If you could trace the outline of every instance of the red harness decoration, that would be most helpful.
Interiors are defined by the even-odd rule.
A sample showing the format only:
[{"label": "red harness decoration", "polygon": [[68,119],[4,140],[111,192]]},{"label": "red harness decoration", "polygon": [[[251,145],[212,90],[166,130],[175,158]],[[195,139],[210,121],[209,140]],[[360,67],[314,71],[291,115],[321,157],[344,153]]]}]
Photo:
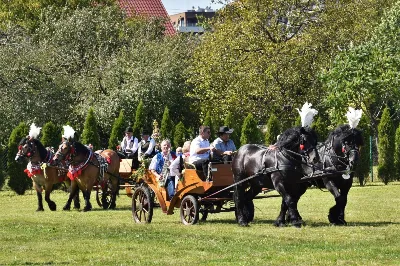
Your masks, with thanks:
[{"label": "red harness decoration", "polygon": [[30,162],[29,162],[26,169],[24,171],[27,175],[30,179],[31,178],[35,175],[43,174],[43,172],[41,168],[40,164],[33,164]]}]

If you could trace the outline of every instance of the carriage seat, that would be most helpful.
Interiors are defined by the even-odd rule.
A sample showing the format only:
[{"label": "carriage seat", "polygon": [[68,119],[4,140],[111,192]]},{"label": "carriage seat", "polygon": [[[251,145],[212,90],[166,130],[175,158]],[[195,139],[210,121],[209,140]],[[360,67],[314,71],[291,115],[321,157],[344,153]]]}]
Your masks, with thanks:
[{"label": "carriage seat", "polygon": [[184,168],[187,169],[192,169],[196,170],[196,172],[199,178],[204,181],[206,180],[206,177],[202,169],[196,169],[196,166],[195,165],[188,162],[184,162]]}]

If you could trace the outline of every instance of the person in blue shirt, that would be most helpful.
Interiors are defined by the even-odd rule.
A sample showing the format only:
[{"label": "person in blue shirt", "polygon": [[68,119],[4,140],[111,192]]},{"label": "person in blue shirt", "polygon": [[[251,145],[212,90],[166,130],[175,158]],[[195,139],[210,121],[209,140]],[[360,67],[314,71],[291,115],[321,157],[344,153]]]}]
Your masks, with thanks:
[{"label": "person in blue shirt", "polygon": [[216,147],[215,148],[213,152],[213,161],[231,161],[232,159],[232,153],[236,151],[236,147],[234,143],[230,138],[230,134],[233,133],[233,129],[230,129],[226,126],[221,126],[219,129],[218,134],[218,138],[214,140],[212,146]]}]

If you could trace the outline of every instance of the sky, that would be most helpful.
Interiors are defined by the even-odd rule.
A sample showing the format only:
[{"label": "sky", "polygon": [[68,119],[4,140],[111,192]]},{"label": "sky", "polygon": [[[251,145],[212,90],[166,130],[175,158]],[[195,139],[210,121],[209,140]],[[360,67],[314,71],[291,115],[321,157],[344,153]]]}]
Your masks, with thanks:
[{"label": "sky", "polygon": [[212,5],[211,0],[162,0],[162,2],[167,11],[169,15],[175,14],[187,11],[188,9],[192,9],[193,6],[197,9],[199,5],[201,8],[205,8],[207,6],[211,6],[212,9],[218,9],[222,7],[224,5],[218,4],[213,4]]}]

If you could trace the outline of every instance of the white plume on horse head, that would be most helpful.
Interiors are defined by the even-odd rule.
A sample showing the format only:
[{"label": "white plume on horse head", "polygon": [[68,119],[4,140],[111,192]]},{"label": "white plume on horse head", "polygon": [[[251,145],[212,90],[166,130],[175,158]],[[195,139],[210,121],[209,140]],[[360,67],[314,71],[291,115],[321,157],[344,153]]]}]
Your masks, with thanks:
[{"label": "white plume on horse head", "polygon": [[362,114],[362,110],[357,110],[351,107],[349,107],[349,111],[346,114],[350,127],[351,128],[356,128],[361,118]]},{"label": "white plume on horse head", "polygon": [[314,116],[319,113],[318,112],[318,111],[312,108],[311,109],[312,104],[307,102],[305,102],[300,111],[298,108],[296,108],[298,111],[301,117],[302,127],[310,127],[313,121]]},{"label": "white plume on horse head", "polygon": [[30,127],[29,136],[32,138],[37,138],[40,133],[41,129],[41,127],[38,127],[34,124],[36,123],[32,123]]},{"label": "white plume on horse head", "polygon": [[71,126],[67,125],[65,126],[63,126],[64,132],[65,133],[61,136],[64,138],[69,139],[73,139],[74,137],[75,131]]}]

